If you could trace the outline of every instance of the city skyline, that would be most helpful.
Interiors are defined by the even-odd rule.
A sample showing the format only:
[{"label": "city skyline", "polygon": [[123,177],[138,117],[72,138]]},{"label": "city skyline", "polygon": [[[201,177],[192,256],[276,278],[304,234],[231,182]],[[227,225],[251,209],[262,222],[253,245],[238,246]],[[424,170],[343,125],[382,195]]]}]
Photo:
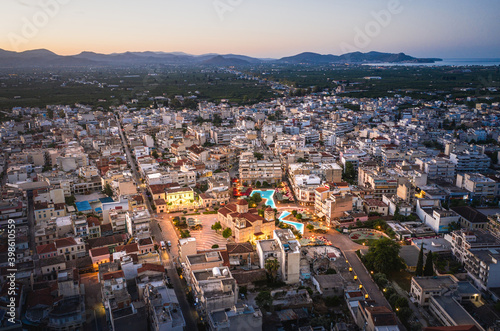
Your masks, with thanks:
[{"label": "city skyline", "polygon": [[466,1],[419,2],[404,0],[374,1],[363,0],[355,4],[344,1],[317,1],[312,4],[295,1],[281,2],[267,3],[263,1],[225,0],[184,3],[151,0],[140,6],[131,1],[110,1],[103,3],[93,0],[82,2],[74,0],[49,0],[41,1],[19,0],[5,3],[0,25],[4,33],[0,40],[0,49],[16,51],[44,48],[62,55],[73,55],[86,51],[109,54],[130,51],[186,52],[190,54],[229,53],[265,58],[278,58],[300,53],[305,51],[338,55],[353,51],[369,52],[374,51],[397,53],[401,52],[418,57],[467,58],[494,58],[500,55],[500,42],[494,36],[500,25],[494,14],[500,9],[500,3],[490,0],[485,0],[481,7]]}]

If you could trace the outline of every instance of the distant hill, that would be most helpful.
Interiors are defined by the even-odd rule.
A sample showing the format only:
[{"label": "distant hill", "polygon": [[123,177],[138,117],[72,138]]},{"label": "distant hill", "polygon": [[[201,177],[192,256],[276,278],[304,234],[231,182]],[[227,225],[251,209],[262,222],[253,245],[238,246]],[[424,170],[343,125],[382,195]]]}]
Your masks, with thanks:
[{"label": "distant hill", "polygon": [[437,61],[442,61],[442,59],[432,58],[417,58],[401,53],[384,53],[371,51],[367,53],[357,52],[347,53],[339,56],[333,55],[323,55],[316,53],[306,52],[295,55],[294,56],[284,57],[278,60],[279,62],[283,63],[300,64],[298,63],[317,64],[340,63],[371,63],[369,62],[381,63],[385,62],[390,63],[433,63]]},{"label": "distant hill", "polygon": [[234,58],[229,58],[219,55],[218,55],[203,61],[202,64],[210,65],[225,66],[226,66],[247,65],[251,63],[247,61],[240,58],[232,57]]},{"label": "distant hill", "polygon": [[401,53],[394,54],[390,53],[371,52],[365,53],[357,52],[340,55],[324,55],[310,52],[306,52],[279,59],[263,59],[234,54],[221,55],[212,53],[200,55],[192,55],[180,52],[154,52],[150,51],[140,52],[131,52],[104,54],[86,51],[76,55],[62,56],[45,49],[32,50],[21,52],[13,52],[0,49],[0,67],[41,67],[48,66],[52,67],[97,66],[123,66],[153,64],[163,64],[184,65],[195,64],[221,66],[241,66],[264,63],[297,64],[359,63],[381,62],[402,63],[406,62],[415,63],[433,63],[442,59],[426,58],[417,58]]}]

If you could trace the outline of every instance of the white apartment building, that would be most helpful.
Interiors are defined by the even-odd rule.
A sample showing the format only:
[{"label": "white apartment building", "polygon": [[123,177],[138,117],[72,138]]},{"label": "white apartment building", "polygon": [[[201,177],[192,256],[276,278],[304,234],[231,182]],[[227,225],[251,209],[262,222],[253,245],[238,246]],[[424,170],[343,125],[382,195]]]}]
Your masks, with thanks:
[{"label": "white apartment building", "polygon": [[153,171],[146,174],[146,183],[149,185],[167,184],[172,183],[177,183],[181,186],[192,186],[196,185],[196,173],[193,171]]},{"label": "white apartment building", "polygon": [[241,154],[239,164],[239,173],[241,181],[244,182],[255,183],[256,181],[272,183],[277,183],[281,181],[283,173],[280,160],[277,158],[266,157],[262,160],[257,160],[251,152],[246,152]]},{"label": "white apartment building", "polygon": [[311,175],[296,175],[290,176],[291,185],[296,197],[298,202],[302,205],[310,205],[314,204],[315,198],[315,189],[321,185],[321,179],[319,176],[310,174]]},{"label": "white apartment building", "polygon": [[431,180],[435,180],[437,179],[452,182],[455,180],[455,164],[449,160],[445,158],[436,157],[436,158],[416,158],[416,164],[420,166],[420,168],[423,172],[427,174],[427,178]]},{"label": "white apartment building", "polygon": [[493,198],[500,195],[500,184],[494,180],[483,175],[478,173],[464,173],[462,174],[457,174],[456,186],[460,188],[465,189],[470,192],[472,196],[477,197],[484,197]]},{"label": "white apartment building", "polygon": [[259,260],[260,266],[263,270],[267,259],[276,259],[279,264],[278,277],[282,279],[285,283],[290,284],[298,283],[300,279],[300,244],[290,229],[276,229],[273,233],[273,239],[261,240],[257,241],[256,250]]},{"label": "white apartment building", "polygon": [[428,199],[418,199],[417,202],[416,212],[420,219],[437,233],[444,233],[449,231],[449,225],[451,222],[455,222],[458,224],[460,220],[460,216],[455,212],[451,210],[446,210],[441,207],[440,200]]},{"label": "white apartment building", "polygon": [[463,151],[465,152],[450,153],[450,161],[455,164],[455,168],[457,173],[471,172],[481,172],[485,171],[489,168],[490,164],[490,158],[486,155],[480,153],[476,151]]},{"label": "white apartment building", "polygon": [[483,290],[487,290],[491,287],[500,287],[500,265],[498,261],[500,257],[500,240],[485,230],[469,230],[461,229],[450,234],[448,241],[451,241],[451,246],[452,252],[459,262],[464,264],[469,277],[473,280],[474,284],[479,288]]},{"label": "white apartment building", "polygon": [[145,210],[127,211],[126,216],[126,220],[127,232],[132,236],[149,236],[151,216],[148,210],[144,209]]}]

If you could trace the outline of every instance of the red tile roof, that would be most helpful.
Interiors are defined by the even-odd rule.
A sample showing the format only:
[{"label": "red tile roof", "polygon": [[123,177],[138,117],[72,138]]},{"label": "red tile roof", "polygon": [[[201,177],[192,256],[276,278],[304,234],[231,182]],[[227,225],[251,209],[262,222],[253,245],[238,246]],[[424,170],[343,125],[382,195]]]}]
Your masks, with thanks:
[{"label": "red tile roof", "polygon": [[163,273],[165,272],[165,268],[162,265],[150,263],[144,263],[141,268],[138,268],[137,273],[139,274],[143,272],[150,271]]},{"label": "red tile roof", "polygon": [[56,247],[54,243],[49,243],[51,244],[42,245],[36,246],[37,254],[40,254],[38,255],[45,254],[55,252],[57,251]]},{"label": "red tile roof", "polygon": [[90,256],[93,257],[103,256],[108,255],[108,256],[110,255],[108,247],[98,247],[100,248],[95,248],[90,250],[89,253]]},{"label": "red tile roof", "polygon": [[120,278],[124,278],[124,272],[121,270],[116,271],[110,272],[103,274],[103,280],[107,280]]},{"label": "red tile roof", "polygon": [[57,239],[54,242],[56,247],[59,249],[60,248],[77,245],[77,244],[74,238],[70,237],[65,238]]},{"label": "red tile roof", "polygon": [[238,205],[245,206],[243,205],[248,205],[248,202],[244,199],[240,199],[235,203]]},{"label": "red tile roof", "polygon": [[132,243],[130,244],[119,246],[116,247],[115,250],[117,252],[125,251],[127,254],[139,252],[138,244],[136,243]]}]

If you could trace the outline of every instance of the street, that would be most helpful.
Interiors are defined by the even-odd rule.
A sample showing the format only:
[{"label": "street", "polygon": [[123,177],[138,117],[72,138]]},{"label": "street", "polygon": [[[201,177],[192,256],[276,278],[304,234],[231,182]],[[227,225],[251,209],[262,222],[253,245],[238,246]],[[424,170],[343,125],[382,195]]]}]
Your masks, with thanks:
[{"label": "street", "polygon": [[[186,286],[183,285],[176,270],[172,264],[175,258],[178,257],[177,244],[178,240],[175,231],[171,222],[163,222],[166,224],[166,229],[161,231],[157,221],[153,218],[150,225],[151,233],[156,243],[163,241],[172,241],[171,252],[165,252],[161,254],[164,263],[167,267],[167,273],[173,286],[186,323],[186,330],[197,330],[196,315],[196,310],[188,303],[186,295]],[[135,181],[137,186],[141,183],[141,179],[137,170],[137,164],[128,147],[128,145],[123,132],[119,117],[117,116],[116,118],[123,146]],[[148,198],[143,189],[139,192],[143,197],[145,203],[152,217],[156,213],[152,209]]]},{"label": "street", "polygon": [[[368,247],[355,243],[347,236],[340,233],[335,230],[329,230],[327,234],[324,235],[327,239],[331,241],[333,246],[340,248],[353,269],[359,280],[362,284],[370,299],[375,301],[379,305],[387,307],[392,310],[391,306],[382,293],[375,282],[373,280],[369,272],[365,267],[356,254],[356,250],[368,249]],[[407,330],[398,319],[398,326],[402,331]]]}]

